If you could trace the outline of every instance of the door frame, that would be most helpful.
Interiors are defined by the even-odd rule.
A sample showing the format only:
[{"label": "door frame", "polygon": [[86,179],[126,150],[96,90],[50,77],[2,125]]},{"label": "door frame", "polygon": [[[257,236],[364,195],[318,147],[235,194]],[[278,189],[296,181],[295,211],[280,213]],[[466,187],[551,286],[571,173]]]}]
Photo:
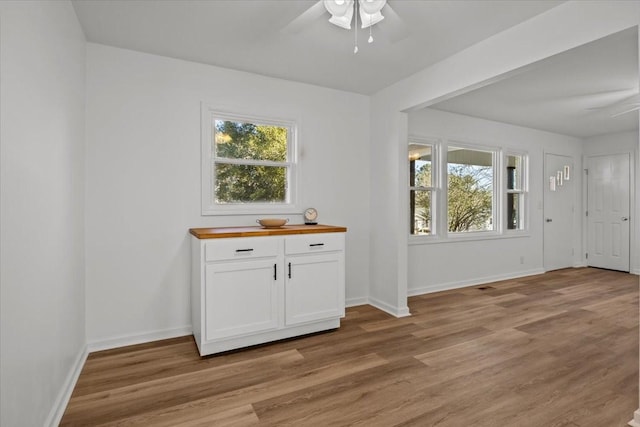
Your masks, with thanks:
[{"label": "door frame", "polygon": [[[576,225],[577,220],[581,219],[578,209],[580,202],[579,196],[582,183],[576,179],[579,177],[582,179],[582,174],[575,173],[583,168],[583,162],[581,157],[570,153],[561,153],[544,150],[542,156],[542,210],[540,219],[542,230],[542,267],[545,272],[550,271],[548,264],[545,259],[546,257],[546,248],[547,240],[545,236],[545,219],[548,213],[547,209],[546,196],[549,184],[549,178],[547,175],[547,156],[550,155],[570,158],[573,166],[572,177],[575,181],[574,187],[572,191],[572,199],[573,209],[572,214],[573,226],[571,232],[572,244],[574,251],[572,257],[572,265],[567,267],[579,267],[577,260],[580,259],[574,250],[582,250],[584,238],[582,238],[580,225]],[[584,258],[584,252],[581,257]]]},{"label": "door frame", "polygon": [[637,259],[640,255],[637,250],[637,243],[633,244],[638,232],[638,225],[637,216],[640,212],[637,209],[637,201],[636,193],[637,189],[636,180],[636,165],[639,160],[639,150],[617,150],[609,152],[602,152],[598,150],[591,153],[582,155],[582,161],[583,167],[582,174],[583,182],[582,189],[582,210],[581,214],[582,222],[583,250],[581,256],[583,266],[588,266],[588,261],[585,255],[588,249],[588,222],[586,217],[586,213],[588,208],[588,179],[586,171],[590,157],[605,156],[612,156],[624,154],[629,154],[629,199],[630,206],[629,218],[630,223],[629,228],[629,274],[640,275],[640,260]]}]

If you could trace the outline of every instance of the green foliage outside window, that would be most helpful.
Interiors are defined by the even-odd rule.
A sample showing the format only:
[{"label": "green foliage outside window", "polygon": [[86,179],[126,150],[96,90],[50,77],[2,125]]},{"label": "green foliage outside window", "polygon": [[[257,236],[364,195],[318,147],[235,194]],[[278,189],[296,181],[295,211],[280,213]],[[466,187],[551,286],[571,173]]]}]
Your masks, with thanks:
[{"label": "green foliage outside window", "polygon": [[288,128],[279,126],[261,125],[231,121],[215,120],[214,138],[215,150],[215,180],[214,197],[217,203],[283,203],[287,201],[287,192]]}]

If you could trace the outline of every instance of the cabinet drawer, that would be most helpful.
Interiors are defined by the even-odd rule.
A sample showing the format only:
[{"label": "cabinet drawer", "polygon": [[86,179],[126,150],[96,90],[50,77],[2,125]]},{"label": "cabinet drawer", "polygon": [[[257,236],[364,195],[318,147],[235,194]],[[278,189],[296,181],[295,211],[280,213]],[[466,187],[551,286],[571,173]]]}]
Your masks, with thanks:
[{"label": "cabinet drawer", "polygon": [[274,257],[278,255],[278,248],[280,239],[273,239],[266,237],[259,237],[257,238],[243,238],[215,239],[205,243],[205,259],[207,262],[214,261],[247,259],[265,257]]},{"label": "cabinet drawer", "polygon": [[321,252],[338,251],[344,250],[344,233],[321,233],[319,234],[313,234],[293,236],[288,236],[285,241],[285,252],[287,255],[298,254],[304,254]]}]

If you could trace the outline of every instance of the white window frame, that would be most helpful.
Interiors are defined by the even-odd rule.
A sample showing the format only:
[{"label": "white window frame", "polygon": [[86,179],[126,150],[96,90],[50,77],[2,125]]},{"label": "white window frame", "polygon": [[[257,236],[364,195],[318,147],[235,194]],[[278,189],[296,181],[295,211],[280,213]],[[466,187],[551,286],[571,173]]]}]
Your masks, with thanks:
[{"label": "white window frame", "polygon": [[[259,116],[219,110],[210,105],[203,103],[201,109],[201,203],[202,215],[244,215],[267,214],[293,214],[299,211],[297,204],[298,198],[298,178],[297,163],[298,126],[295,120]],[[287,167],[286,186],[286,198],[284,203],[216,203],[213,192],[215,188],[215,146],[213,142],[213,132],[215,120],[225,120],[246,123],[287,127],[287,162],[276,162],[260,160],[224,159],[217,163],[251,165]]]},{"label": "white window frame", "polygon": [[[500,148],[482,145],[472,144],[455,140],[450,140],[444,145],[442,160],[443,178],[444,219],[444,229],[446,236],[453,239],[476,238],[483,236],[498,236],[501,232],[501,219],[499,205],[503,204],[499,195],[500,193],[501,171],[499,170]],[[486,152],[491,153],[493,174],[492,185],[492,217],[493,230],[466,231],[462,232],[452,232],[448,230],[448,197],[449,193],[448,182],[448,153],[451,146],[465,150]]]},{"label": "white window frame", "polygon": [[[438,157],[440,141],[436,139],[425,138],[414,136],[408,137],[407,152],[407,160],[408,158],[408,149],[411,144],[417,145],[426,146],[431,148],[431,187],[413,186],[410,185],[410,174],[407,177],[409,201],[411,190],[420,191],[431,191],[431,222],[432,226],[430,234],[413,234],[409,231],[410,237],[415,237],[423,239],[428,238],[435,239],[439,234],[439,223],[438,204],[440,183],[439,172],[439,157]],[[414,220],[412,217],[410,221]]]},{"label": "white window frame", "polygon": [[[529,236],[530,213],[529,180],[529,155],[527,151],[466,141],[455,140],[442,137],[433,137],[411,136],[408,139],[407,152],[409,144],[418,144],[431,146],[433,150],[432,161],[432,221],[433,227],[432,234],[426,235],[412,234],[407,230],[410,245],[449,243],[460,241],[486,240],[523,237]],[[493,230],[466,232],[448,232],[448,150],[449,146],[470,150],[490,152],[492,156],[493,172],[493,185],[492,216],[494,224]],[[509,230],[507,226],[507,194],[511,192],[524,195],[521,208],[522,228]],[[506,168],[508,156],[519,156],[522,160],[522,189],[508,190]],[[409,202],[405,205],[409,208]]]},{"label": "white window frame", "polygon": [[[528,195],[529,177],[528,168],[529,170],[529,157],[527,152],[517,150],[505,149],[503,152],[501,170],[504,175],[502,179],[503,190],[501,192],[504,198],[501,208],[504,217],[501,223],[504,234],[522,234],[528,232],[529,224],[529,199]],[[507,203],[508,194],[519,194],[522,196],[520,210],[522,228],[512,229],[508,229],[508,217],[507,212],[508,208]],[[521,189],[508,189],[508,175],[506,171],[507,161],[509,156],[521,157]]]}]

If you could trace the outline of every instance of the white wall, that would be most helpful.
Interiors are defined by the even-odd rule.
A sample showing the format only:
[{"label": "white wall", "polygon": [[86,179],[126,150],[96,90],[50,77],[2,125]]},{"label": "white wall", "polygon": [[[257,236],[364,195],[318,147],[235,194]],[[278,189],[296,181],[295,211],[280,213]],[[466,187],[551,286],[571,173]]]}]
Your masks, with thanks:
[{"label": "white wall", "polygon": [[[367,210],[369,198],[369,97],[199,64],[93,44],[88,44],[87,60],[87,330],[91,348],[110,347],[138,341],[190,333],[189,267],[190,253],[188,229],[194,227],[237,225],[255,225],[255,216],[200,216],[200,102],[204,101],[224,108],[252,114],[292,117],[299,120],[301,207],[313,206],[318,209],[320,223],[348,226],[346,262],[347,302],[366,301],[369,278],[369,215]],[[293,223],[303,222],[300,214],[290,218]]]},{"label": "white wall", "polygon": [[[634,237],[640,235],[640,227],[638,227],[637,196],[640,186],[640,182],[639,136],[638,131],[633,131],[613,134],[609,134],[588,138],[584,140],[584,149],[585,163],[587,157],[595,155],[630,153],[632,160],[632,176],[633,184],[631,188],[630,215],[631,220],[630,229],[631,240],[630,255],[630,271],[635,274],[640,274],[640,238]],[[583,231],[587,236],[586,223]],[[586,204],[582,209],[586,211]]]},{"label": "white wall", "polygon": [[463,93],[509,75],[538,61],[636,25],[640,22],[640,2],[610,1],[569,1],[509,29],[484,40],[375,94],[371,99],[371,188],[376,190],[371,200],[372,224],[391,224],[392,235],[377,227],[371,231],[371,278],[370,297],[391,312],[401,315],[406,313],[408,255],[407,246],[407,213],[399,206],[407,206],[406,177],[408,173],[406,162],[406,111],[419,106],[427,106],[437,101]]},{"label": "white wall", "polygon": [[[437,242],[422,238],[422,243],[411,241],[408,254],[408,291],[410,295],[538,273],[543,272],[543,172],[545,152],[571,156],[577,170],[581,170],[582,139],[477,118],[430,109],[424,109],[409,113],[409,135],[453,140],[503,149],[524,150],[529,156],[529,211],[529,231],[526,236],[468,241],[455,241],[451,239]],[[574,221],[575,227],[574,233],[575,265],[580,264],[582,250],[580,209],[576,209]],[[576,208],[581,206],[581,192],[577,189],[574,201]],[[579,189],[581,185],[580,173],[574,175],[575,188]],[[520,257],[524,257],[524,264],[520,263]]]},{"label": "white wall", "polygon": [[71,2],[0,2],[0,85],[1,89],[0,174],[1,207],[0,211],[1,355],[0,426],[39,426],[57,423],[86,354],[84,272],[84,115],[85,42]]}]

